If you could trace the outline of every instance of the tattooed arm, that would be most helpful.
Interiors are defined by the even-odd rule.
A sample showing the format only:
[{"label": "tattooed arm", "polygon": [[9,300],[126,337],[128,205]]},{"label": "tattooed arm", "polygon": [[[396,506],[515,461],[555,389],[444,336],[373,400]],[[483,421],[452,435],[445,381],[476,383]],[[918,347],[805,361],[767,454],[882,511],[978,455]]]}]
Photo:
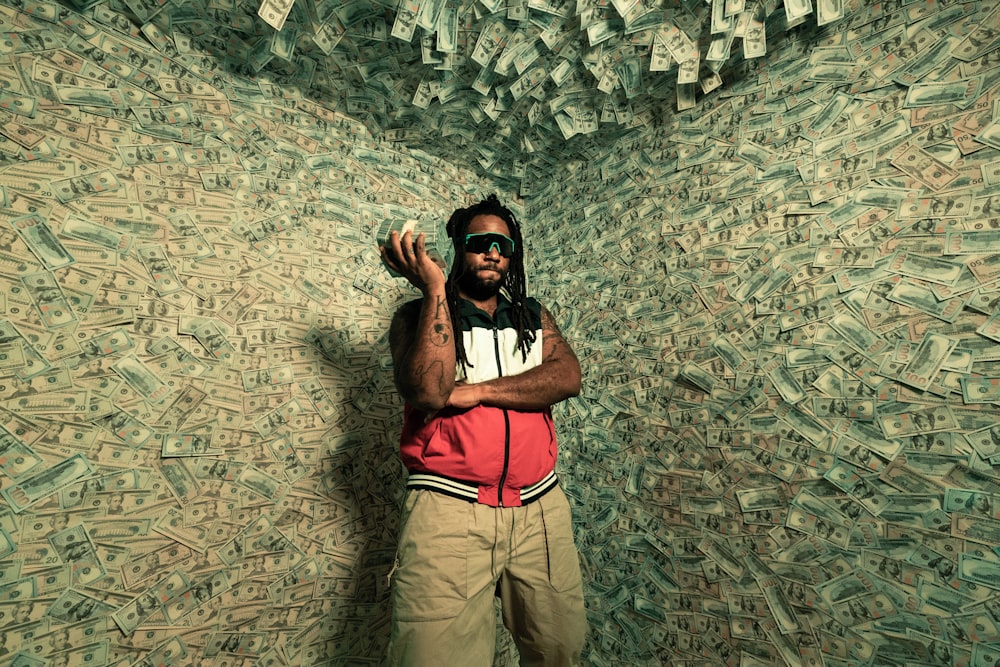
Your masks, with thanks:
[{"label": "tattooed arm", "polygon": [[444,407],[455,385],[455,370],[456,360],[451,319],[445,291],[445,278],[443,270],[426,252],[423,233],[415,241],[409,231],[400,238],[394,231],[389,244],[381,248],[383,259],[423,292],[423,300],[406,303],[395,314],[390,327],[389,339],[393,362],[395,384],[401,396],[414,407],[425,412],[433,412]]},{"label": "tattooed arm", "polygon": [[409,302],[400,308],[394,316],[390,329],[390,346],[392,352],[395,384],[401,396],[414,407],[425,412],[432,412],[443,408],[455,385],[455,372],[456,360],[451,321],[446,297],[443,291],[438,295],[434,294],[425,296],[422,301]]},{"label": "tattooed arm", "polygon": [[550,312],[543,307],[541,312],[542,334],[542,364],[519,374],[501,377],[481,383],[456,385],[448,400],[448,405],[463,408],[484,404],[522,410],[536,410],[543,409],[568,398],[578,395],[581,389],[581,370],[576,355],[563,337]]}]

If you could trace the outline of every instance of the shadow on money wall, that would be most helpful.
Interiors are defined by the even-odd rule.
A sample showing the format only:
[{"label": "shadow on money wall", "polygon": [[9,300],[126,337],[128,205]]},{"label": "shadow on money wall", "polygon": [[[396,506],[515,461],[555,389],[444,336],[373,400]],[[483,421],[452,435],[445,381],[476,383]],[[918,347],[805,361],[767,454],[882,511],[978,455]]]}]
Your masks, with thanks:
[{"label": "shadow on money wall", "polygon": [[395,557],[400,510],[405,489],[404,469],[398,455],[398,435],[402,425],[402,404],[393,391],[383,392],[393,384],[385,335],[380,335],[374,345],[356,342],[349,331],[313,327],[305,334],[305,342],[323,355],[324,373],[339,378],[347,393],[332,398],[320,385],[303,386],[321,417],[325,417],[329,428],[322,436],[322,452],[315,474],[317,478],[316,492],[326,500],[327,526],[320,531],[324,553],[330,556],[327,566],[330,578],[313,597],[328,602],[322,609],[324,625],[319,628],[325,658],[350,664],[381,664],[389,640],[391,607],[388,576]]},{"label": "shadow on money wall", "polygon": [[[261,665],[377,664],[386,640],[389,610],[385,577],[393,556],[402,471],[394,443],[402,413],[387,375],[387,352],[381,339],[404,292],[382,268],[374,248],[377,225],[386,217],[445,219],[468,188],[487,190],[472,174],[434,158],[376,144],[360,122],[302,98],[273,106],[256,83],[224,68],[215,80],[216,56],[160,48],[139,34],[135,14],[122,5],[64,9],[43,1],[18,7],[0,5],[0,77],[0,173],[0,489],[5,503],[0,513],[0,615],[8,648],[16,647],[26,665],[127,663]],[[338,351],[327,358],[313,336],[337,336]],[[423,180],[404,185],[383,163]]]}]

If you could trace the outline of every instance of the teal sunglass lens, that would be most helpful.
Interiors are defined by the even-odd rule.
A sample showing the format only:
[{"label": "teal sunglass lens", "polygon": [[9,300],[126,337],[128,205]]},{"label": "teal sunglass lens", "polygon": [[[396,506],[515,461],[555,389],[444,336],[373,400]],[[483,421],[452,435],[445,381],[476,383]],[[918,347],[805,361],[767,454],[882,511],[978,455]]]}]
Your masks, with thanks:
[{"label": "teal sunglass lens", "polygon": [[514,252],[514,241],[505,235],[494,233],[485,233],[481,234],[467,234],[465,244],[467,251],[477,253],[488,253],[495,247],[501,256],[507,258],[511,257]]}]

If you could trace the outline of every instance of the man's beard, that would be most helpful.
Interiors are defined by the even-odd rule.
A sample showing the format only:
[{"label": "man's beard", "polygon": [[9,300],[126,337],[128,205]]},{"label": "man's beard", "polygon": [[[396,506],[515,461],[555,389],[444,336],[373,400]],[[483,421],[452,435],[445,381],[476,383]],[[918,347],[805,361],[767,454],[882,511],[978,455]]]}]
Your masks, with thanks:
[{"label": "man's beard", "polygon": [[478,277],[477,272],[465,272],[459,279],[458,286],[463,293],[472,299],[478,301],[482,301],[490,299],[499,294],[506,274],[499,273],[495,280],[484,280]]}]

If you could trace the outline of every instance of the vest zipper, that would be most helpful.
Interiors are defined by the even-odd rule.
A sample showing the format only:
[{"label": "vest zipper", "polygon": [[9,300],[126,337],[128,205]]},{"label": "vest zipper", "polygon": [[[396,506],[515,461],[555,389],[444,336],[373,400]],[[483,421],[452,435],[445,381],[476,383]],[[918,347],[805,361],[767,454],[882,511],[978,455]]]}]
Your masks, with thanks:
[{"label": "vest zipper", "polygon": [[[503,412],[505,424],[504,461],[498,489],[498,506],[503,508],[503,488],[508,471],[509,464],[510,444],[510,434],[509,417],[507,409],[503,408]],[[493,335],[498,376],[499,378],[503,376],[497,326],[495,319],[493,320]]]}]

